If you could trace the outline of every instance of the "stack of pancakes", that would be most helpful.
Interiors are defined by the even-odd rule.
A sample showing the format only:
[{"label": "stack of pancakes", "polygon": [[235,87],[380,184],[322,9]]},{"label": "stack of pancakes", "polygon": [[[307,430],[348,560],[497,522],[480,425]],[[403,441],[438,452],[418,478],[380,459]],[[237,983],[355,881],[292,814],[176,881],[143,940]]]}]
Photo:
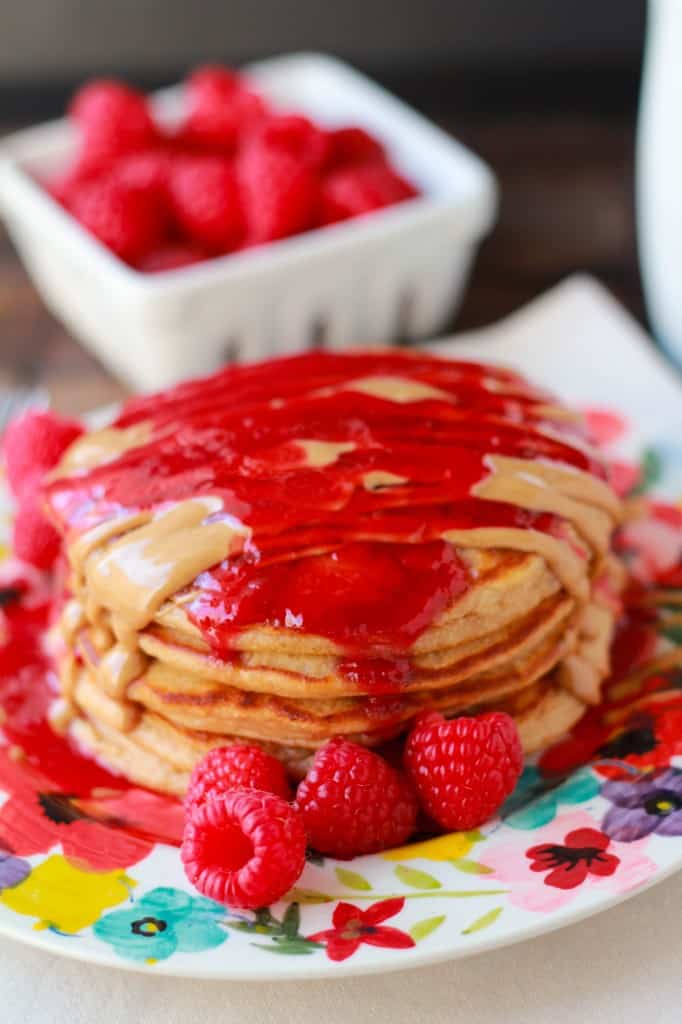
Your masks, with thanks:
[{"label": "stack of pancakes", "polygon": [[[398,353],[389,355],[306,356],[250,368],[236,368],[153,399],[134,400],[112,427],[80,438],[67,453],[47,490],[47,507],[64,540],[64,589],[52,640],[61,694],[52,721],[97,757],[138,784],[182,795],[193,765],[210,748],[237,740],[255,742],[283,760],[295,777],[303,773],[313,751],[334,735],[375,747],[403,733],[419,710],[432,707],[446,714],[503,709],[515,718],[525,750],[533,751],[563,734],[598,697],[609,663],[609,648],[617,611],[620,570],[609,545],[621,509],[571,415],[511,373]],[[301,530],[321,527],[313,512],[257,531],[240,491],[199,475],[196,437],[212,438],[210,459],[232,459],[238,444],[232,427],[216,441],[216,423],[235,417],[251,425],[266,393],[268,409],[290,405],[285,445],[291,445],[292,422],[299,447],[296,467],[287,466],[286,486],[293,494],[296,472],[344,473],[346,508],[362,486],[366,511],[343,541],[366,539],[373,501],[392,501],[430,523],[466,570],[466,582],[407,643],[364,645],[360,636],[350,649],[333,625],[310,633],[296,607],[287,607],[284,618],[242,622],[219,641],[195,609],[213,598],[225,572],[261,537],[278,536],[277,559],[290,542],[296,563],[333,550],[333,542],[301,544]],[[467,522],[452,502],[451,483],[431,481],[430,504],[419,505],[380,427],[382,409],[403,411],[406,434],[413,442],[417,415],[421,430],[457,415],[489,426],[480,456],[485,469],[467,492]],[[253,459],[239,464],[240,480],[273,480],[273,495],[282,484],[283,449],[269,441],[267,466],[254,428]],[[352,398],[353,425],[321,429],[317,406],[341,390]],[[136,501],[130,482],[143,466],[154,486]],[[193,471],[178,485],[174,459],[182,451],[184,472],[191,447]],[[525,433],[510,455],[505,448],[504,430]],[[576,457],[547,457],[545,447],[555,444]],[[413,525],[400,543],[425,543]],[[372,451],[371,474],[359,459],[359,447]],[[371,542],[392,544],[397,537],[374,534]],[[504,512],[499,521],[490,515],[491,503]],[[249,383],[248,409],[238,396]],[[378,686],[373,674],[376,663],[383,668]],[[356,671],[348,672],[348,657],[356,658]]]}]

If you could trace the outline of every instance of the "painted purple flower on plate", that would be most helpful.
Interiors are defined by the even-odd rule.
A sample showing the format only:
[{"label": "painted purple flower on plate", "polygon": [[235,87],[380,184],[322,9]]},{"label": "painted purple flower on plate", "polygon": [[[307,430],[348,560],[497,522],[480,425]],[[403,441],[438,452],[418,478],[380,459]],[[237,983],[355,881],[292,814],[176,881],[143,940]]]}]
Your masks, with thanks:
[{"label": "painted purple flower on plate", "polygon": [[609,781],[602,787],[601,794],[614,805],[607,813],[602,824],[603,831],[616,841],[631,842],[653,833],[664,836],[682,836],[682,772],[672,768],[655,778],[631,782]]},{"label": "painted purple flower on plate", "polygon": [[0,890],[11,888],[21,883],[30,874],[31,868],[30,864],[25,860],[15,856],[4,848],[0,847]]}]

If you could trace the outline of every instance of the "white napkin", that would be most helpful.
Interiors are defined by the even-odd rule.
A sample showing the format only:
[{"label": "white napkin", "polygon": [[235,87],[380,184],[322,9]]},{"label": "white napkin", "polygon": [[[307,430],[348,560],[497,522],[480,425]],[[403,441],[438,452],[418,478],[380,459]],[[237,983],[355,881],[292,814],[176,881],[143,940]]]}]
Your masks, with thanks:
[{"label": "white napkin", "polygon": [[[678,875],[625,904],[582,923],[519,945],[475,958],[404,973],[345,980],[252,985],[184,980],[126,973],[60,959],[4,939],[0,940],[0,1021],[10,1024],[177,1024],[357,1024],[371,1020],[381,1024],[452,1024],[461,1020],[471,1024],[577,1024],[615,1024],[638,1020],[669,1024],[682,1020],[679,960],[682,875]],[[438,342],[438,350],[514,366],[578,404],[619,406],[636,418],[647,442],[682,424],[682,388],[635,321],[593,279],[575,276],[497,326]]]},{"label": "white napkin", "polygon": [[642,327],[598,281],[580,273],[569,278],[507,318],[489,327],[457,335],[437,343],[434,350],[458,357],[506,364],[556,392],[570,404],[616,407],[637,423],[649,443],[662,435],[670,436],[675,426],[682,427],[682,387],[677,373],[658,351]]}]

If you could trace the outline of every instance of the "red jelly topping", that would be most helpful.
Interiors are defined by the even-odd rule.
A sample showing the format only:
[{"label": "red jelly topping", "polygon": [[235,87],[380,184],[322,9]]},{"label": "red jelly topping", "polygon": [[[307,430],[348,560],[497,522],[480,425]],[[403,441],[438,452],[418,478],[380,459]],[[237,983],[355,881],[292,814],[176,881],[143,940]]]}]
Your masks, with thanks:
[{"label": "red jelly topping", "polygon": [[[52,484],[47,495],[65,530],[76,533],[121,512],[206,495],[218,495],[226,513],[245,523],[252,533],[241,555],[202,573],[194,585],[199,595],[185,608],[218,656],[227,657],[237,631],[262,623],[330,637],[348,653],[340,669],[361,688],[377,693],[395,692],[404,673],[395,660],[469,584],[470,572],[441,534],[447,530],[486,526],[531,529],[557,534],[563,524],[557,517],[472,497],[472,487],[488,475],[487,457],[494,454],[553,461],[605,476],[603,469],[587,449],[581,428],[547,414],[550,398],[510,371],[396,351],[378,354],[310,354],[225,370],[204,381],[190,382],[162,394],[130,401],[115,424],[120,427],[149,422],[151,439],[104,466]],[[397,402],[363,390],[368,378],[398,378],[429,387],[415,400]],[[310,463],[303,440],[349,445],[326,466]]]},{"label": "red jelly topping", "polygon": [[245,559],[229,562],[205,575],[205,592],[193,607],[192,616],[214,648],[220,649],[225,633],[256,623],[266,623],[279,628],[303,629],[307,632],[332,637],[348,651],[390,652],[408,647],[457,594],[465,590],[470,575],[451,545],[442,540],[417,545],[357,542],[346,543],[324,554],[254,566]]}]

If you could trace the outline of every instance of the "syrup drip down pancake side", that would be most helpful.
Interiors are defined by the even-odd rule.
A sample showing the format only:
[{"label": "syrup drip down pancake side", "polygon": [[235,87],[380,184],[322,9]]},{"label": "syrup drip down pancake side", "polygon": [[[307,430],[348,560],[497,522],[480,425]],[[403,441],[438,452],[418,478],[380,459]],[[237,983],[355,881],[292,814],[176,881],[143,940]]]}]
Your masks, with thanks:
[{"label": "syrup drip down pancake side", "polygon": [[53,721],[106,763],[140,784],[182,794],[191,766],[211,747],[241,738],[264,745],[299,775],[312,751],[336,734],[373,747],[403,732],[420,709],[434,707],[451,716],[472,709],[505,709],[516,718],[526,750],[533,750],[564,732],[599,695],[618,606],[621,570],[611,551],[611,536],[622,510],[578,417],[510,371],[410,352],[339,354],[315,353],[232,369],[126,405],[113,426],[75,441],[45,486],[45,505],[63,540],[63,586],[51,642],[62,691]]}]

